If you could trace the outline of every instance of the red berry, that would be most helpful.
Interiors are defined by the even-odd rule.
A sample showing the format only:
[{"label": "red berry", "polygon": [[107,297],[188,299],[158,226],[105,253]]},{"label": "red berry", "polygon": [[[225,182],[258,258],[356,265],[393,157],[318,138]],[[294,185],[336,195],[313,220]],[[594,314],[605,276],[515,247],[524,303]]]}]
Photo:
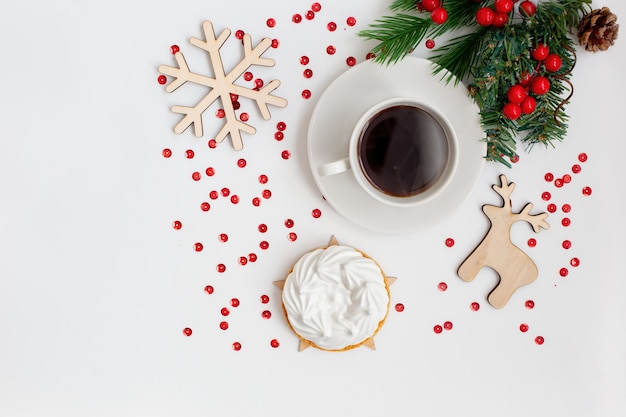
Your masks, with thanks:
[{"label": "red berry", "polygon": [[432,11],[431,16],[432,21],[436,24],[442,24],[447,21],[448,18],[448,14],[446,10],[442,7],[437,7]]},{"label": "red berry", "polygon": [[551,72],[555,72],[559,70],[561,68],[562,64],[562,59],[556,54],[549,54],[545,59],[544,64],[547,71]]},{"label": "red berry", "polygon": [[496,12],[494,18],[492,25],[495,27],[500,28],[505,26],[508,22],[508,14]]},{"label": "red berry", "polygon": [[527,96],[526,91],[521,85],[512,85],[514,86],[510,87],[507,93],[507,97],[510,102],[519,104],[523,102],[523,101],[526,97]]},{"label": "red berry", "polygon": [[521,115],[521,109],[519,104],[513,103],[508,103],[503,107],[503,112],[504,116],[511,120],[515,120],[519,118]]},{"label": "red berry", "polygon": [[529,86],[531,81],[532,81],[532,76],[529,72],[525,71],[520,74],[520,80],[519,84],[523,87],[527,87]]},{"label": "red berry", "polygon": [[534,15],[536,11],[536,6],[533,2],[527,0],[523,1],[519,4],[519,11],[521,15],[526,17],[530,17]]},{"label": "red berry", "polygon": [[493,21],[494,21],[495,13],[491,8],[486,7],[482,7],[477,11],[476,16],[476,20],[479,25],[484,26],[488,26],[492,25]]},{"label": "red berry", "polygon": [[541,43],[539,43],[536,47],[536,48],[531,51],[531,55],[535,60],[539,61],[543,61],[549,54],[549,48],[548,46]]},{"label": "red berry", "polygon": [[507,14],[511,12],[513,10],[514,4],[513,0],[495,0],[494,7],[496,11],[497,12]]},{"label": "red berry", "polygon": [[526,96],[520,105],[521,110],[522,114],[531,114],[536,108],[536,101],[533,97],[529,96]]},{"label": "red berry", "polygon": [[439,0],[422,0],[421,4],[423,9],[429,12],[431,12],[437,8],[441,8]]},{"label": "red berry", "polygon": [[550,89],[550,84],[549,80],[545,77],[541,76],[536,76],[531,83],[531,84],[530,88],[532,92],[538,95],[542,95],[547,93]]}]

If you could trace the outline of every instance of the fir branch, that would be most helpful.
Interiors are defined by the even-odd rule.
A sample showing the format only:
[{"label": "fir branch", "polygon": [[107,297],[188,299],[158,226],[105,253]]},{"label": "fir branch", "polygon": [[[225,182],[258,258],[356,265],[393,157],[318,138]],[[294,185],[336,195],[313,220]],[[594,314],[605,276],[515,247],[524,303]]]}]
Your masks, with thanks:
[{"label": "fir branch", "polygon": [[479,52],[483,47],[483,39],[488,28],[480,28],[478,31],[451,39],[447,44],[437,49],[437,54],[430,59],[439,66],[434,70],[434,74],[439,74],[444,68],[450,72],[443,78],[447,84],[455,77],[455,85],[469,76],[473,68],[478,62]]},{"label": "fir branch", "polygon": [[370,26],[372,29],[360,31],[358,35],[370,40],[375,40],[380,42],[370,51],[376,55],[375,61],[388,64],[397,62],[411,52],[422,40],[433,23],[431,19],[424,19],[417,16],[405,14],[398,14],[393,16],[385,16]]},{"label": "fir branch", "polygon": [[394,0],[390,6],[388,7],[392,11],[407,11],[416,10],[417,6],[417,1],[415,0]]}]

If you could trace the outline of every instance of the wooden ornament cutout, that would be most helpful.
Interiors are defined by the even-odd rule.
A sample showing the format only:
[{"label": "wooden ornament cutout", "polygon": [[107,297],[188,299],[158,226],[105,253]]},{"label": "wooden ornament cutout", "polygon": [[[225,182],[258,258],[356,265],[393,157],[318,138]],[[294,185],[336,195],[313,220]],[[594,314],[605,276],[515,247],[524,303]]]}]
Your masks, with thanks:
[{"label": "wooden ornament cutout", "polygon": [[252,134],[256,133],[256,129],[237,117],[231,94],[248,98],[255,101],[263,118],[269,121],[270,115],[268,104],[283,108],[288,104],[286,99],[270,94],[280,86],[280,81],[274,80],[259,89],[240,86],[234,83],[247,69],[254,65],[259,66],[272,67],[275,63],[273,59],[262,58],[262,54],[270,48],[272,41],[268,38],[262,39],[256,47],[252,47],[250,35],[246,34],[243,38],[244,58],[227,73],[225,72],[221,56],[219,51],[231,33],[229,29],[225,29],[216,37],[211,21],[205,21],[202,26],[206,40],[191,38],[190,43],[208,53],[214,76],[204,75],[192,72],[189,68],[183,54],[179,51],[174,54],[176,61],[177,67],[162,65],[157,70],[175,79],[166,86],[166,92],[172,92],[187,82],[209,88],[209,92],[193,107],[175,105],[170,109],[175,113],[183,114],[184,116],[175,127],[174,131],[179,134],[186,130],[189,126],[194,125],[194,135],[200,138],[203,134],[202,114],[219,98],[224,114],[225,123],[221,129],[215,137],[216,142],[222,142],[229,134],[233,145],[236,150],[240,150],[244,147],[241,132]]},{"label": "wooden ornament cutout", "polygon": [[549,229],[549,224],[544,220],[548,217],[547,213],[531,215],[533,204],[528,202],[519,213],[513,213],[512,210],[510,197],[515,187],[515,183],[509,183],[504,174],[500,176],[501,186],[493,185],[493,189],[503,198],[503,206],[485,205],[481,208],[491,223],[489,231],[478,246],[461,265],[458,270],[459,277],[465,281],[472,281],[483,267],[490,267],[498,273],[500,280],[498,284],[491,292],[488,297],[489,303],[496,308],[502,308],[518,288],[531,283],[536,280],[538,273],[537,267],[529,256],[511,242],[510,237],[511,226],[518,221],[526,221],[531,225],[535,233],[539,233],[540,228]]}]

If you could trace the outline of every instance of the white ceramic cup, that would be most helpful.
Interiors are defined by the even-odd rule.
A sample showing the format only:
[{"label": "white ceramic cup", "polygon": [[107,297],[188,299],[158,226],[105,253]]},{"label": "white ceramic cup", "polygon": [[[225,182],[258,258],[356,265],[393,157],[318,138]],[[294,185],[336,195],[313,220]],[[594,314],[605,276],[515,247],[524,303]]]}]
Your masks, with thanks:
[{"label": "white ceramic cup", "polygon": [[[349,143],[348,154],[345,158],[324,164],[316,168],[320,177],[326,177],[351,171],[360,187],[377,200],[388,205],[406,207],[422,204],[434,198],[448,185],[455,173],[458,161],[458,144],[457,137],[448,119],[437,109],[414,98],[399,97],[386,100],[378,103],[366,110],[356,123],[352,131]],[[375,117],[385,110],[397,106],[408,106],[417,108],[427,114],[434,122],[438,124],[443,132],[443,137],[442,152],[448,155],[437,155],[445,160],[436,179],[423,190],[408,196],[400,196],[391,194],[373,182],[366,173],[359,149],[363,136],[364,130]]]}]

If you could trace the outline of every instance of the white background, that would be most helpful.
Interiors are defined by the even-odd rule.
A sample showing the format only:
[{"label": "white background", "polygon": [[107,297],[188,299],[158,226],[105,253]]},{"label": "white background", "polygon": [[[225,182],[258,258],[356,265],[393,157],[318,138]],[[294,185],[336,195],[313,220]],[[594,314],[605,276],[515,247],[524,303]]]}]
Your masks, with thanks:
[{"label": "white background", "polygon": [[[311,21],[293,24],[290,16],[310,10],[310,1],[168,2],[6,1],[0,7],[0,190],[0,416],[290,416],[337,415],[522,416],[626,416],[626,289],[624,267],[624,95],[623,67],[626,55],[621,39],[608,52],[593,54],[578,49],[574,96],[566,111],[571,117],[568,138],[554,149],[535,148],[510,169],[488,162],[474,191],[450,218],[426,231],[397,236],[368,232],[338,215],[318,194],[308,167],[305,147],[307,122],[317,99],[331,80],[347,69],[345,58],[353,55],[360,63],[371,46],[355,34],[386,11],[387,2],[322,1],[322,11]],[[338,354],[311,349],[297,353],[298,342],[282,318],[279,292],[271,282],[282,278],[302,252],[326,244],[331,235],[372,255],[397,282],[392,288],[392,305],[404,303],[405,312],[392,311],[376,339],[377,351],[364,348]],[[206,58],[186,41],[202,36],[201,23],[208,18],[217,29],[244,29],[257,43],[262,37],[279,38],[280,46],[267,52],[277,66],[254,71],[267,80],[278,78],[282,84],[276,93],[290,100],[286,109],[272,109],[272,119],[265,123],[247,102],[257,135],[244,138],[244,150],[237,154],[227,142],[212,150],[205,145],[220,123],[207,112],[204,138],[172,133],[179,117],[168,110],[172,104],[191,105],[203,93],[192,87],[169,95],[157,81],[159,64],[174,65],[169,46],[179,44],[193,70],[206,70]],[[479,207],[500,202],[490,187],[502,172],[515,182],[514,209],[532,200],[538,210],[546,210],[540,194],[549,190],[560,210],[549,218],[552,228],[535,236],[526,225],[513,226],[513,240],[536,261],[541,275],[535,283],[519,290],[502,311],[491,308],[484,299],[498,278],[487,269],[470,285],[456,277],[455,271],[490,226]],[[569,185],[559,189],[543,180],[544,173],[567,174],[582,151],[590,157]],[[228,187],[243,198],[239,206],[219,198],[207,214],[198,209],[210,190]],[[240,45],[232,36],[223,48],[227,68],[237,61]],[[219,330],[220,311],[235,296],[241,307],[231,308],[228,331]],[[626,16],[626,7],[618,0],[606,0],[593,7],[609,6],[620,17]],[[572,204],[571,227],[560,227],[562,203]],[[216,176],[192,182],[191,173],[215,166]],[[308,54],[314,77],[304,79],[299,56]],[[283,220],[293,218],[298,240],[289,243]],[[267,187],[273,195],[256,208],[249,201]],[[283,142],[273,140],[278,120],[288,123]],[[260,258],[242,268],[235,260],[252,251]],[[431,329],[448,319],[455,327],[437,336]],[[225,261],[228,272],[218,275],[215,264]],[[205,242],[204,252],[193,252],[195,241]],[[582,260],[578,269],[567,265],[573,256]],[[256,181],[261,172],[271,179],[265,186]],[[260,222],[269,225],[265,236],[255,229]],[[336,33],[325,29],[328,21],[338,22]],[[331,58],[324,50],[330,43],[338,48]],[[573,241],[569,252],[560,247],[564,238]],[[210,297],[202,289],[209,283],[217,289]],[[355,28],[345,25],[349,15],[358,19]],[[313,92],[309,101],[299,95],[306,87]],[[184,228],[176,232],[170,225],[179,218]],[[258,248],[261,239],[271,242],[267,252]],[[440,280],[449,284],[446,293],[436,290]],[[592,196],[582,196],[581,187],[592,186]],[[230,236],[225,245],[216,238],[223,231]],[[160,156],[163,148],[173,149],[171,159]],[[266,307],[258,300],[263,293],[272,299]],[[264,23],[270,16],[278,22],[272,30]],[[314,207],[323,210],[321,219],[310,216]],[[267,307],[273,314],[269,321],[259,315]],[[289,161],[279,157],[284,148],[292,152]],[[570,274],[562,279],[557,271],[566,265]],[[183,157],[186,149],[196,150],[193,160]],[[539,242],[534,249],[525,244],[531,236]],[[526,299],[535,300],[534,310],[523,307]],[[451,249],[443,244],[449,236],[457,242]],[[476,313],[468,308],[474,300],[482,306]],[[537,334],[546,338],[542,346],[533,343]],[[182,335],[185,326],[194,329],[191,338]],[[243,170],[235,165],[240,157],[248,162]],[[274,337],[281,342],[276,350],[268,344]],[[243,345],[238,353],[230,347],[236,340]],[[528,333],[519,332],[521,322],[530,325]],[[423,46],[414,55],[429,56]]]}]

